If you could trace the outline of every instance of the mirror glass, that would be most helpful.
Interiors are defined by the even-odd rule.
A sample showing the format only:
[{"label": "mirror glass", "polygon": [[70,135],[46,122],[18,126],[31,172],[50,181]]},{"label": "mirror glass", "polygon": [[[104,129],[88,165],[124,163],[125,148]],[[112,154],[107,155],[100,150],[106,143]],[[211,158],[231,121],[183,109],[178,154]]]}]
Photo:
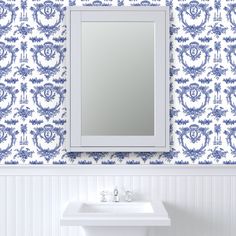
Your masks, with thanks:
[{"label": "mirror glass", "polygon": [[82,123],[82,135],[89,136],[104,135],[114,136],[121,135],[126,136],[141,135],[154,135],[154,50],[154,22],[82,22],[82,70],[81,74],[82,88],[82,107],[81,111]]}]

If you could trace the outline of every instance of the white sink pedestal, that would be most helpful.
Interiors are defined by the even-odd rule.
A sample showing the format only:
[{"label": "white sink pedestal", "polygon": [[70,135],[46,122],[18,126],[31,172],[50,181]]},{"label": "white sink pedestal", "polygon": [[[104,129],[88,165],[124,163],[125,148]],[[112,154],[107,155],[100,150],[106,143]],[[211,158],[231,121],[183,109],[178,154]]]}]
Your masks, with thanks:
[{"label": "white sink pedestal", "polygon": [[83,227],[85,234],[85,236],[147,236],[148,234],[148,229],[144,227]]}]

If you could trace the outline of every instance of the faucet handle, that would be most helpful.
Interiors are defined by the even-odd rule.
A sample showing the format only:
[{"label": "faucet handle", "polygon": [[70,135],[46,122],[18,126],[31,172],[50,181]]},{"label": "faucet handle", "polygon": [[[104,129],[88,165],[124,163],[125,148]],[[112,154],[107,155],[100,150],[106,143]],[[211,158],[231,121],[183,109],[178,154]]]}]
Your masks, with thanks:
[{"label": "faucet handle", "polygon": [[106,196],[107,192],[105,191],[103,191],[100,193],[101,197],[101,202],[107,202],[107,200]]},{"label": "faucet handle", "polygon": [[128,191],[130,190],[126,191],[125,192],[125,201],[130,202],[133,200],[133,195],[132,191]]}]

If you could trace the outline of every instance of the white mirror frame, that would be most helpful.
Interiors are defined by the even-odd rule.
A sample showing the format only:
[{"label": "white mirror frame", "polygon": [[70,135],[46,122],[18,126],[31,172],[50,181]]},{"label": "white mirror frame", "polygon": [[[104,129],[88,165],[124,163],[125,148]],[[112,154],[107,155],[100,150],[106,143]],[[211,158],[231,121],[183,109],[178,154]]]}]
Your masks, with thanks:
[{"label": "white mirror frame", "polygon": [[[72,152],[111,152],[115,151],[124,152],[158,152],[169,151],[169,12],[168,7],[68,7],[66,16],[67,30],[67,54],[66,58],[67,70],[67,136],[66,141],[67,151]],[[81,131],[81,52],[81,23],[89,21],[101,22],[130,21],[153,22],[155,28],[154,33],[155,37],[154,68],[154,136],[82,136]]]}]

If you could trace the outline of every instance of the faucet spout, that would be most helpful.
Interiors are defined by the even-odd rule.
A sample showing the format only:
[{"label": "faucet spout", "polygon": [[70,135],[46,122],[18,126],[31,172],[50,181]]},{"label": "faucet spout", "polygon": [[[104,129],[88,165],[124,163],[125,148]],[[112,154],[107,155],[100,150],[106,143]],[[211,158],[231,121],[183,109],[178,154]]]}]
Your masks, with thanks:
[{"label": "faucet spout", "polygon": [[119,193],[117,188],[115,188],[113,194],[114,192],[113,201],[115,202],[119,202]]}]

